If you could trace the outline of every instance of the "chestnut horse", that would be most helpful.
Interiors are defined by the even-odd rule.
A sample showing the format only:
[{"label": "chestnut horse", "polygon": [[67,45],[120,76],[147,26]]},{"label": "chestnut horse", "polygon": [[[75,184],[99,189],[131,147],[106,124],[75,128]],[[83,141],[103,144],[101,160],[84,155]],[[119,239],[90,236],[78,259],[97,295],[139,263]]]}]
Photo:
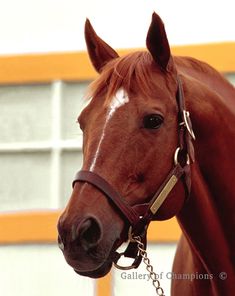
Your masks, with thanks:
[{"label": "chestnut horse", "polygon": [[[115,50],[98,37],[88,20],[85,27],[85,34],[89,55],[93,65],[100,75],[91,85],[89,89],[90,102],[78,118],[84,136],[83,151],[84,156],[82,172],[77,175],[70,200],[58,222],[59,244],[69,265],[79,274],[94,278],[101,277],[109,272],[116,257],[116,249],[127,239],[129,226],[139,224],[136,217],[138,205],[145,205],[149,215],[142,214],[137,215],[140,220],[145,217],[144,232],[152,219],[164,220],[176,216],[183,233],[179,242],[173,266],[173,272],[180,274],[197,274],[210,275],[206,280],[172,280],[172,295],[235,295],[235,128],[235,88],[210,66],[193,58],[172,56],[163,24],[158,15],[154,12],[147,36],[147,51],[134,52],[120,58]],[[148,205],[156,204],[156,198],[150,203],[158,191],[157,199],[164,197],[155,211],[149,211]],[[129,250],[133,249],[136,255],[134,243]],[[135,234],[141,235],[138,229]],[[193,128],[196,138],[194,142]],[[192,126],[189,118],[190,111]]]}]

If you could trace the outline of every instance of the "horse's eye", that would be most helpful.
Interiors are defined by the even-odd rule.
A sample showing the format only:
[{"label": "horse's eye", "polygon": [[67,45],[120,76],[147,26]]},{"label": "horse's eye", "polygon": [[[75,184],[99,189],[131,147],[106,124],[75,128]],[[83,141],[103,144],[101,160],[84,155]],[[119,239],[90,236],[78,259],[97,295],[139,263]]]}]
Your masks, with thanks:
[{"label": "horse's eye", "polygon": [[162,124],[164,120],[164,119],[161,115],[157,114],[151,114],[146,116],[145,116],[143,120],[143,127],[147,129],[156,129],[160,128],[160,127]]}]

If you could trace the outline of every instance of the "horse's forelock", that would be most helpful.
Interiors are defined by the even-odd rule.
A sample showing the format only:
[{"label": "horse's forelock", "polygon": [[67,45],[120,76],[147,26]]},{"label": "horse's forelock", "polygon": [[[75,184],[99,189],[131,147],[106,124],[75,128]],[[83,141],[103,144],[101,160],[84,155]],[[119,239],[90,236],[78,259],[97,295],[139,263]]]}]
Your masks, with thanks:
[{"label": "horse's forelock", "polygon": [[120,88],[124,88],[128,94],[141,94],[145,96],[149,96],[153,95],[154,89],[154,82],[152,73],[153,69],[152,65],[153,61],[151,56],[148,52],[141,51],[135,52],[122,57],[120,57],[111,61],[105,65],[100,75],[90,86],[88,92],[89,97],[105,96],[105,103],[109,103],[114,95]]}]

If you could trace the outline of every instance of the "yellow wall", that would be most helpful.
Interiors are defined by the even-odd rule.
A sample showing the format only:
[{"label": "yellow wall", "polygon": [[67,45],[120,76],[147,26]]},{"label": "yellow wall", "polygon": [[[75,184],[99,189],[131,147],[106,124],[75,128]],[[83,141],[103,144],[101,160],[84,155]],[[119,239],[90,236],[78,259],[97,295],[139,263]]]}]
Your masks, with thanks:
[{"label": "yellow wall", "polygon": [[[87,55],[85,52],[78,52],[76,53],[43,54],[31,55],[7,56],[0,57],[0,84],[28,83],[29,82],[35,83],[49,82],[55,80],[70,80],[75,81],[90,80],[96,77],[96,73],[92,68]],[[235,68],[235,42],[231,43],[226,43],[210,44],[196,45],[172,47],[172,52],[174,55],[191,56],[207,62],[213,66],[218,70],[222,72],[233,72]],[[132,50],[120,50],[119,53],[121,55],[126,54]]]},{"label": "yellow wall", "polygon": [[[57,240],[57,231],[56,227],[58,218],[60,214],[60,211],[32,211],[30,212],[20,212],[4,214],[4,213],[0,215],[0,244],[32,243],[35,242],[44,243],[48,242],[55,243]],[[166,221],[156,222],[152,222],[149,229],[148,235],[148,239],[153,242],[154,241],[162,242],[177,241],[180,235],[180,230],[176,221],[175,218]]]}]

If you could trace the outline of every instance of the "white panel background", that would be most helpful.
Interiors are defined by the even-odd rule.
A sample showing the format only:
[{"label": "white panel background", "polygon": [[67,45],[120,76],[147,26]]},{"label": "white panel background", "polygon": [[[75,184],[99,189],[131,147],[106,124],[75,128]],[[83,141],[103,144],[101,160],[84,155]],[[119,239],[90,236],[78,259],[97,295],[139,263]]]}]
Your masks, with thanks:
[{"label": "white panel background", "polygon": [[[115,269],[113,271],[114,276],[113,285],[113,296],[133,295],[137,296],[150,295],[155,295],[154,287],[153,286],[151,280],[147,280],[147,275],[149,275],[143,262],[138,269],[134,269],[127,271],[123,271]],[[171,273],[174,256],[175,254],[176,244],[148,244],[147,250],[150,261],[153,266],[161,285],[165,293],[165,295],[169,296],[170,294],[171,282],[168,275]],[[140,276],[144,277],[141,280],[136,278]]]},{"label": "white panel background", "polygon": [[83,35],[83,28],[86,17],[89,17],[100,35],[115,48],[144,47],[146,34],[151,19],[151,15],[154,10],[160,14],[165,23],[171,45],[182,44],[200,43],[216,41],[235,41],[234,8],[235,4],[234,0],[180,0],[176,1],[166,0],[118,0],[120,1],[112,0],[36,0],[8,0],[1,2],[0,17],[0,37],[1,43],[0,50],[0,54],[26,53],[35,52],[64,51],[85,50],[85,45]]},{"label": "white panel background", "polygon": [[78,295],[94,295],[95,287],[95,280],[90,279],[78,276],[65,262],[61,252],[56,245],[23,245],[19,246],[0,246],[0,260],[1,264],[0,275],[0,295],[3,296],[63,296]]}]

